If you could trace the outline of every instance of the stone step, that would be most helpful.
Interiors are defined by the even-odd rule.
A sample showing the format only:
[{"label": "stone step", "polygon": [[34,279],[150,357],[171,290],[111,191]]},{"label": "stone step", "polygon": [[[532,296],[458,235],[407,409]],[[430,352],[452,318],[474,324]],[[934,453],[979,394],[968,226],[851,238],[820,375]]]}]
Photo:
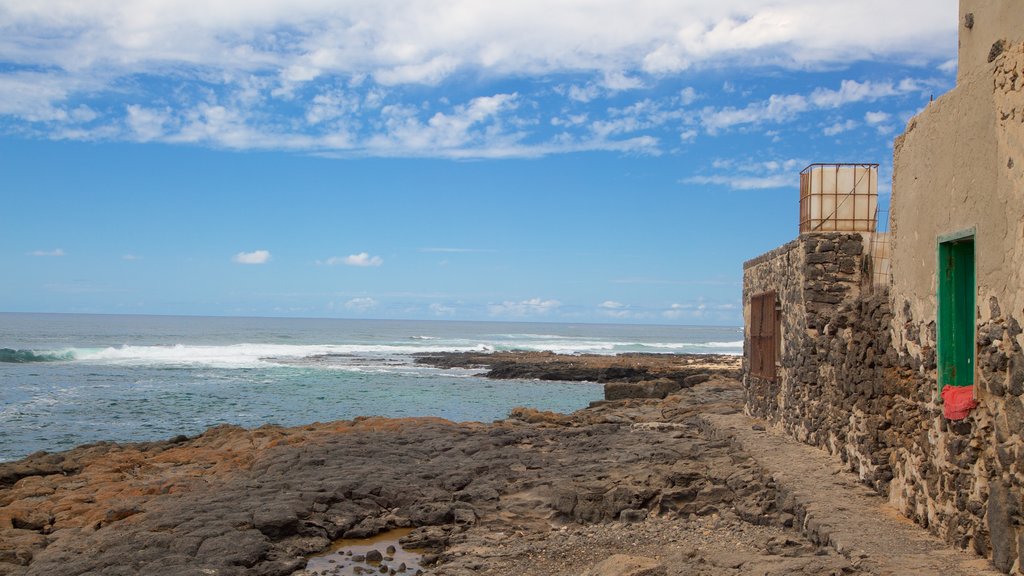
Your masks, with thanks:
[{"label": "stone step", "polygon": [[739,414],[705,414],[700,416],[704,433],[713,438],[731,441],[753,457],[774,480],[785,507],[793,510],[795,527],[816,544],[830,546],[853,562],[858,568],[884,576],[917,576],[923,574],[941,574],[945,576],[996,576],[1000,574],[988,560],[973,553],[956,549],[904,517],[883,498],[858,480],[857,476],[843,469],[838,461],[822,450],[802,443],[785,434],[765,429],[764,422]]}]

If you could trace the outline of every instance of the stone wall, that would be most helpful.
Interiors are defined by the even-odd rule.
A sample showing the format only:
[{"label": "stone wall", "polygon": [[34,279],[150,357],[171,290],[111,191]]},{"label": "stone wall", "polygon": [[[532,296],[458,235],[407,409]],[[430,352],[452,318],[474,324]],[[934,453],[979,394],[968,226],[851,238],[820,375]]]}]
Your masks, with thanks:
[{"label": "stone wall", "polygon": [[1016,317],[1001,310],[998,298],[992,297],[978,309],[976,364],[974,394],[979,406],[962,422],[950,422],[943,418],[941,400],[938,396],[935,348],[936,332],[934,319],[914,319],[910,302],[904,300],[893,322],[893,350],[886,374],[886,385],[903,389],[894,398],[900,409],[893,412],[892,460],[894,477],[888,490],[890,501],[909,517],[958,546],[991,558],[996,567],[1005,572],[1022,573],[1024,560],[1024,438],[1024,353],[1020,344],[1021,326]]},{"label": "stone wall", "polygon": [[[805,235],[744,265],[744,302],[747,307],[753,294],[775,290],[780,304],[781,341],[776,381],[770,382],[751,375],[746,364],[744,368],[747,411],[752,414],[780,424],[802,440],[821,445],[819,435],[828,428],[820,421],[827,415],[819,409],[835,399],[833,392],[816,387],[828,369],[819,356],[818,340],[825,347],[825,329],[837,305],[860,294],[864,247],[860,234],[821,233]],[[745,346],[750,347],[750,336],[746,334]]]},{"label": "stone wall", "polygon": [[964,422],[946,421],[936,386],[935,320],[915,320],[909,302],[902,303],[894,314],[889,292],[862,293],[858,287],[863,263],[858,235],[807,235],[745,264],[743,301],[760,292],[775,290],[780,298],[783,345],[776,382],[763,381],[744,370],[747,411],[805,442],[830,451],[907,516],[956,545],[989,557],[1003,572],[1021,573],[1024,561],[1024,356],[1020,343],[1021,325],[1017,319],[1003,312],[994,296],[978,314],[976,397],[980,404]]},{"label": "stone wall", "polygon": [[806,234],[793,242],[744,264],[744,301],[748,303],[752,294],[773,290],[778,293],[781,304],[781,330],[782,342],[777,381],[769,382],[753,376],[745,368],[746,409],[751,415],[765,419],[805,442],[830,450],[879,491],[884,491],[893,474],[889,459],[890,449],[879,440],[884,434],[888,390],[881,384],[889,353],[888,326],[891,319],[886,293],[871,296],[861,291],[865,275],[864,242],[859,234]]}]

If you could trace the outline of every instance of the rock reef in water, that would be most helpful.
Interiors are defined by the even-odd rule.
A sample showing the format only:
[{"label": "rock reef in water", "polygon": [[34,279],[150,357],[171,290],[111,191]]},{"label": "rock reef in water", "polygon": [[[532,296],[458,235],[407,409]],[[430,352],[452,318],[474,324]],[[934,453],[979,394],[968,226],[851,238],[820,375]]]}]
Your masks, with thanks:
[{"label": "rock reef in water", "polygon": [[423,354],[417,357],[417,362],[443,368],[463,368],[484,370],[484,376],[496,379],[528,379],[579,382],[585,381],[604,383],[606,401],[630,398],[664,398],[670,394],[716,377],[739,378],[741,358],[735,355],[666,354],[576,355],[563,355],[546,352],[513,351],[493,353],[469,352]]}]

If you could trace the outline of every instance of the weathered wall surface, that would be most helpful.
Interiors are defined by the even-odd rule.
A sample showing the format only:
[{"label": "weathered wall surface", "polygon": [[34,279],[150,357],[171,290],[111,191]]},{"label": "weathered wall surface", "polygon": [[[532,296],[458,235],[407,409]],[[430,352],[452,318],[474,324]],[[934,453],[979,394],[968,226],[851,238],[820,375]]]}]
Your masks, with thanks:
[{"label": "weathered wall surface", "polygon": [[1000,48],[996,43],[1001,41],[1003,47],[1012,45],[1024,39],[1024,10],[1020,9],[1019,0],[961,0],[960,5],[958,65],[958,84],[988,63],[997,55]]}]

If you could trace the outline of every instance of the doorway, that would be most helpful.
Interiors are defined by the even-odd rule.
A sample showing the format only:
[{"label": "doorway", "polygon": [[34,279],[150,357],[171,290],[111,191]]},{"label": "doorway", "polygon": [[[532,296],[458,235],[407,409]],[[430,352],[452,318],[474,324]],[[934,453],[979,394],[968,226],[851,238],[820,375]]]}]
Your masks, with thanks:
[{"label": "doorway", "polygon": [[938,239],[938,325],[937,343],[938,359],[938,389],[940,393],[944,386],[970,386],[974,385],[975,323],[975,259],[974,230]]}]

